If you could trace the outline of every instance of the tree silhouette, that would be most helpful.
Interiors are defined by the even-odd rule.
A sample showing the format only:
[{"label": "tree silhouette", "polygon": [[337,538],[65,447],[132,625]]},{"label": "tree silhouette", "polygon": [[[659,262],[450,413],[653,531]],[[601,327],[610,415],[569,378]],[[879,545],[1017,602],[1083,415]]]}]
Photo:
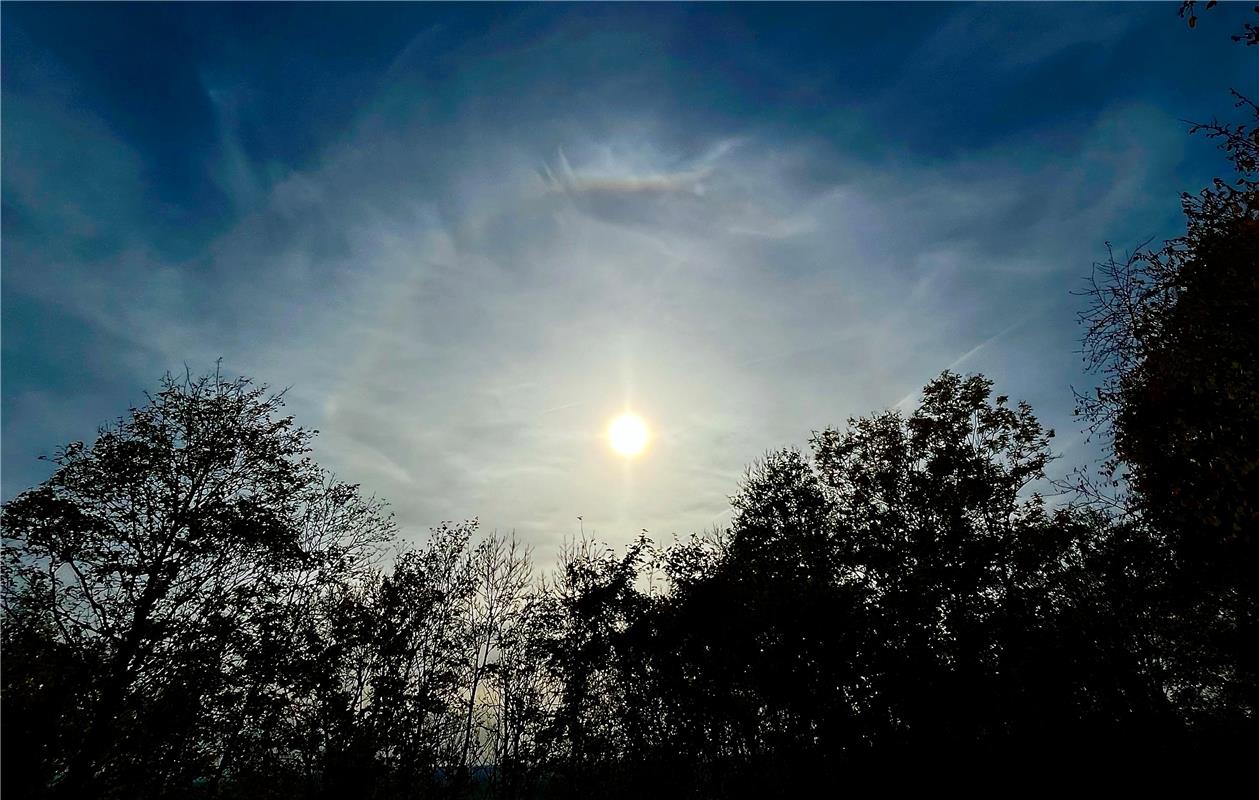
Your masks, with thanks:
[{"label": "tree silhouette", "polygon": [[815,434],[809,456],[791,449],[771,454],[752,469],[733,501],[736,514],[728,534],[716,542],[693,541],[670,548],[664,556],[674,589],[652,613],[655,637],[642,657],[669,696],[661,703],[660,748],[701,768],[696,790],[703,795],[785,791],[824,781],[837,786],[856,773],[903,760],[956,765],[1061,752],[1085,758],[1089,743],[1126,735],[1135,750],[1177,724],[1153,671],[1131,651],[1140,619],[1104,606],[1127,589],[1096,569],[1120,556],[1109,520],[1091,511],[1048,510],[1032,486],[1045,478],[1050,438],[1027,406],[992,397],[990,380],[945,373],[925,388],[921,407],[908,417],[890,411]]},{"label": "tree silhouette", "polygon": [[1095,275],[1088,291],[1094,303],[1084,315],[1086,355],[1104,379],[1095,396],[1081,398],[1080,412],[1108,437],[1113,449],[1103,478],[1132,489],[1126,505],[1168,549],[1167,589],[1181,636],[1178,650],[1191,655],[1183,670],[1195,673],[1181,700],[1205,725],[1222,725],[1221,740],[1255,739],[1254,714],[1259,705],[1259,667],[1252,644],[1259,639],[1259,594],[1254,577],[1259,567],[1259,405],[1259,329],[1253,319],[1259,301],[1259,207],[1256,203],[1259,161],[1259,106],[1234,92],[1252,124],[1213,123],[1192,128],[1219,142],[1234,167],[1234,175],[1182,200],[1187,223],[1186,234],[1153,250],[1143,248],[1121,261],[1111,258]]},{"label": "tree silhouette", "polygon": [[[377,503],[360,499],[353,487],[331,481],[306,457],[311,434],[278,414],[283,399],[243,380],[228,381],[215,376],[166,380],[148,403],[102,431],[93,445],[71,444],[54,456],[55,472],[45,483],[4,506],[6,630],[40,632],[48,658],[66,659],[90,678],[74,688],[76,740],[46,764],[48,781],[63,796],[107,795],[145,785],[151,794],[212,775],[233,752],[223,743],[262,702],[263,684],[278,679],[286,692],[292,679],[270,656],[273,627],[295,618],[290,604],[304,602],[310,585],[359,566],[376,545],[392,536],[392,525]],[[65,690],[55,684],[36,688],[36,693]]]},{"label": "tree silhouette", "polygon": [[1182,537],[1151,512],[1116,518],[1089,506],[1050,507],[1042,498],[1052,441],[1028,407],[994,395],[991,380],[945,372],[927,386],[913,413],[883,412],[813,434],[808,451],[775,451],[751,467],[734,497],[731,526],[657,549],[644,534],[622,554],[585,538],[566,548],[552,576],[535,581],[527,552],[509,536],[477,537],[476,522],[438,525],[420,546],[398,551],[387,569],[376,560],[394,529],[381,504],[328,477],[306,457],[310,435],[276,413],[281,399],[243,381],[168,379],[160,393],[89,446],[67,447],[49,481],[5,506],[5,759],[5,789],[19,795],[268,797],[551,796],[792,796],[815,786],[840,787],[909,762],[922,769],[1023,769],[1051,761],[1112,769],[1126,760],[1204,754],[1237,731],[1243,673],[1218,673],[1227,651],[1210,595],[1184,593]]}]

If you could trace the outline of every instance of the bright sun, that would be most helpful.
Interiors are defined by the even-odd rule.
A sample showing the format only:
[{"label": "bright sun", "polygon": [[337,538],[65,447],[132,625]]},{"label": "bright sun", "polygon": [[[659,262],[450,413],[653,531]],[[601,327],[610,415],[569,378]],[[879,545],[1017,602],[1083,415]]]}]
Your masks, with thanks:
[{"label": "bright sun", "polygon": [[645,449],[649,436],[645,422],[637,415],[627,411],[614,419],[608,429],[608,439],[613,449],[622,456],[631,457],[638,455]]}]

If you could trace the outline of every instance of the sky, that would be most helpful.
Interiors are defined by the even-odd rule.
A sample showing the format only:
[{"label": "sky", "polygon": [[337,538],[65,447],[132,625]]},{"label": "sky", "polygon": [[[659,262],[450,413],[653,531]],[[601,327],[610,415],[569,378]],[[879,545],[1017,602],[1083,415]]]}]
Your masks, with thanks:
[{"label": "sky", "polygon": [[[985,373],[1057,431],[1058,471],[1095,457],[1072,416],[1072,388],[1090,385],[1078,352],[1082,281],[1110,241],[1120,251],[1182,232],[1178,198],[1226,169],[1209,142],[1187,136],[1187,122],[1230,115],[1229,89],[1255,86],[1254,56],[1229,41],[1251,4],[1226,4],[1203,14],[1192,32],[1175,14],[1179,4],[569,5],[4,4],[2,20],[2,466],[0,490],[6,500],[50,473],[39,457],[121,415],[167,372],[223,370],[288,390],[289,411],[319,434],[315,455],[326,468],[390,502],[405,537],[419,541],[436,522],[478,517],[486,530],[515,531],[544,559],[579,530],[619,544],[646,528],[657,541],[722,524],[744,468],[770,449],[805,445],[811,431],[889,407],[912,409],[918,389],[943,369]],[[628,406],[645,418],[654,436],[646,453],[629,461],[606,446],[606,424]]]}]

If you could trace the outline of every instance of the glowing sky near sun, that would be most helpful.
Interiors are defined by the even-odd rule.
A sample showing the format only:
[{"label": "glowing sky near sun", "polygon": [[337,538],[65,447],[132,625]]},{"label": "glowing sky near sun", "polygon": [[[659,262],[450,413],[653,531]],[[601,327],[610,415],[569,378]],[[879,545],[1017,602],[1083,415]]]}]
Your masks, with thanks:
[{"label": "glowing sky near sun", "polygon": [[[1225,89],[1208,91],[1199,76],[1242,76],[1251,53],[1218,45],[1235,12],[1224,3],[1192,33],[1175,17],[1175,4],[596,5],[268,4],[107,5],[5,4],[3,40],[3,497],[47,475],[39,456],[127,410],[166,371],[223,369],[285,388],[298,422],[321,431],[314,454],[324,465],[391,502],[408,537],[443,519],[481,518],[484,528],[518,531],[545,560],[583,516],[585,530],[620,544],[644,527],[660,540],[721,522],[745,465],[771,448],[803,443],[812,430],[914,399],[916,390],[945,367],[990,373],[1001,393],[1027,400],[1058,434],[1063,469],[1087,457],[1071,417],[1071,386],[1082,387],[1073,290],[1111,240],[1119,249],[1179,230],[1178,192],[1204,186],[1220,164],[1217,152],[1186,137],[1181,119],[1210,119],[1231,109]],[[609,420],[627,406],[645,423],[638,458],[619,456]]]}]

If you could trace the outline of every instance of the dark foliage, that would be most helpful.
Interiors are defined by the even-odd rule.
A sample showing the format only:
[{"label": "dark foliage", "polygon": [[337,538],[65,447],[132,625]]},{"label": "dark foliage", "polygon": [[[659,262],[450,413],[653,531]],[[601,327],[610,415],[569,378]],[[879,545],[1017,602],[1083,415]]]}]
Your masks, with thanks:
[{"label": "dark foliage", "polygon": [[551,578],[534,581],[527,551],[501,536],[474,542],[475,523],[440,526],[420,549],[399,552],[385,572],[371,561],[393,534],[380,505],[327,478],[305,458],[307,434],[276,414],[280,400],[242,381],[168,380],[161,393],[88,446],[67,447],[51,480],[5,506],[6,564],[4,635],[5,791],[17,796],[394,797],[435,796],[786,796],[818,784],[838,787],[910,761],[922,769],[1029,768],[1059,759],[1092,767],[1191,754],[1219,734],[1203,724],[1204,705],[1235,734],[1245,722],[1244,693],[1219,694],[1220,648],[1179,649],[1201,638],[1176,576],[1178,540],[1141,519],[1116,519],[1090,507],[1050,509],[1040,496],[1053,438],[1026,407],[993,394],[990,380],[945,373],[926,387],[919,408],[908,416],[889,411],[814,434],[809,452],[773,452],[752,468],[732,501],[736,516],[727,529],[658,548],[644,535],[622,555],[585,540],[569,546]]},{"label": "dark foliage", "polygon": [[1080,413],[1110,438],[1112,456],[1101,473],[1100,484],[1127,489],[1124,509],[1165,544],[1167,610],[1181,630],[1178,647],[1197,677],[1185,698],[1199,726],[1216,727],[1221,741],[1253,740],[1259,703],[1259,664],[1255,658],[1259,637],[1259,384],[1259,323],[1259,179],[1259,106],[1237,94],[1237,105],[1252,117],[1251,124],[1210,123],[1193,127],[1218,142],[1234,166],[1234,177],[1183,198],[1187,233],[1157,249],[1142,248],[1121,261],[1114,258],[1099,267],[1089,293],[1095,302],[1086,314],[1086,356],[1104,378],[1095,395],[1081,398]]}]

